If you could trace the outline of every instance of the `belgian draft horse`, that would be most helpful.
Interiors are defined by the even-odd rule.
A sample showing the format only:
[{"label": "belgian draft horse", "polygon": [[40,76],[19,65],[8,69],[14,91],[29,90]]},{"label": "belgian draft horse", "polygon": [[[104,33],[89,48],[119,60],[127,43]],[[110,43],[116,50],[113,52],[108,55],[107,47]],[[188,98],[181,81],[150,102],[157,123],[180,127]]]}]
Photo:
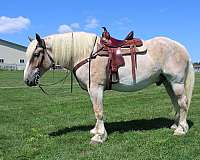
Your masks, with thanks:
[{"label": "belgian draft horse", "polygon": [[[144,88],[154,83],[163,83],[175,109],[175,119],[174,123],[171,127],[174,131],[174,135],[181,135],[186,134],[189,128],[186,119],[191,100],[194,83],[194,69],[189,54],[183,45],[175,41],[165,37],[156,37],[152,39],[144,41],[144,45],[147,49],[147,53],[144,55],[138,55],[137,58],[136,82],[133,84],[132,74],[132,66],[130,56],[124,56],[125,64],[124,66],[119,68],[119,83],[113,84],[112,86],[112,90],[133,92]],[[94,34],[82,32],[74,32],[70,33],[52,35],[42,38],[36,33],[36,39],[30,43],[27,49],[27,63],[24,72],[24,81],[29,86],[36,86],[40,77],[51,68],[53,64],[57,64],[67,69],[72,70],[74,66],[84,59],[88,58],[91,52],[94,50],[94,52],[98,49],[97,45],[99,44],[100,38]],[[103,115],[103,94],[106,89],[106,66],[108,61],[108,57],[98,56],[91,61],[90,79],[88,75],[89,71],[89,63],[84,64],[76,70],[76,76],[79,83],[82,88],[88,91],[92,102],[96,120],[96,126],[89,132],[94,135],[91,139],[91,143],[103,143],[107,137],[107,133],[104,126]]]}]

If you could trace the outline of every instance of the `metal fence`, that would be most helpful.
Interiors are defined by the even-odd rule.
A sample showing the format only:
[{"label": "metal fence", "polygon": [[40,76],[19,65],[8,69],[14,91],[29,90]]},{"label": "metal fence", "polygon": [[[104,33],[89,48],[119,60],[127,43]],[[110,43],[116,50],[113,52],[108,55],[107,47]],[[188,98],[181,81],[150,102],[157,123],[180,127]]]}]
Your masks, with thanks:
[{"label": "metal fence", "polygon": [[0,69],[5,70],[24,70],[25,66],[25,65],[11,64],[6,64],[2,63],[4,64],[0,64]]},{"label": "metal fence", "polygon": [[[0,62],[0,69],[3,70],[24,70],[25,68],[25,63],[24,65],[12,64],[7,64],[3,63],[1,64]],[[56,65],[54,69],[56,70],[66,70],[60,66],[61,65]],[[52,70],[53,70],[53,69],[49,69]]]}]

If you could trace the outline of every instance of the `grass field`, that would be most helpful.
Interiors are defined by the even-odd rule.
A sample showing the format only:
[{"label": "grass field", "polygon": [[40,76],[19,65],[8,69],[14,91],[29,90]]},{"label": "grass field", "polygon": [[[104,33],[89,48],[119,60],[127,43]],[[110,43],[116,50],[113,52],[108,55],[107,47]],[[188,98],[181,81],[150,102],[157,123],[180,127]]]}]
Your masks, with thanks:
[{"label": "grass field", "polygon": [[[108,134],[108,139],[103,145],[89,145],[90,139],[89,130],[95,125],[95,119],[94,115],[88,94],[75,84],[73,93],[70,93],[69,79],[64,85],[58,85],[49,87],[45,87],[50,95],[45,95],[36,87],[28,88],[23,83],[23,73],[18,71],[0,71],[0,160],[63,160],[90,159],[113,160],[123,159],[138,160],[200,160],[200,74],[196,74],[196,80],[194,92],[188,118],[188,122],[191,127],[187,135],[181,137],[173,136],[173,132],[168,128],[172,123],[173,114],[171,102],[163,87],[157,87],[154,85],[138,92],[126,93],[107,91],[104,98],[105,124]],[[43,83],[48,83],[53,82],[52,73],[48,73],[43,79]],[[55,73],[55,77],[54,81],[64,76],[64,72]]]}]

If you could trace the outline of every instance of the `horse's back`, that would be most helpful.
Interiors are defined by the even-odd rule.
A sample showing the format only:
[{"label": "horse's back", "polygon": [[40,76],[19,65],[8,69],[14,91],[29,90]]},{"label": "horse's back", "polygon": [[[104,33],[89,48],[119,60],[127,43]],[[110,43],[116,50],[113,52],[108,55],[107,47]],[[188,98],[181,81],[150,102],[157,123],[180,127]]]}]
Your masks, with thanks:
[{"label": "horse's back", "polygon": [[165,60],[171,57],[175,57],[174,60],[179,60],[180,58],[186,61],[188,61],[190,58],[188,54],[187,50],[183,45],[176,41],[166,37],[157,37],[144,41],[144,46],[145,44],[148,49],[148,52],[151,57],[157,61],[160,60],[162,62],[167,61]]}]

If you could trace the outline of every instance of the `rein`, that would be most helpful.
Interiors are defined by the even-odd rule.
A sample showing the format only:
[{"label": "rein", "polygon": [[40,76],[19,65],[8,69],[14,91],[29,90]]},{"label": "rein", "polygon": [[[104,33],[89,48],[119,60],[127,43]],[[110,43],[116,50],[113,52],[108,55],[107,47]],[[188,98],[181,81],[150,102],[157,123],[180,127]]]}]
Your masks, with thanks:
[{"label": "rein", "polygon": [[[69,75],[70,74],[66,74],[64,78],[61,79],[56,82],[48,84],[41,84],[41,82],[38,86],[44,94],[49,95],[43,88],[42,86],[52,86],[57,84],[63,82],[63,85],[66,79]],[[70,65],[71,70],[70,68],[71,81],[70,79],[71,83],[71,87],[70,88],[72,94],[73,86],[73,71],[72,73],[73,67],[73,56],[71,56]],[[50,56],[46,50],[46,47],[43,48],[44,55],[45,53],[46,53],[52,62],[53,76],[53,80],[54,78],[55,62],[51,56]],[[74,49],[73,40],[74,40],[73,37],[73,31],[72,33],[72,47],[71,45],[72,49],[73,49]],[[44,57],[44,56],[43,54],[43,60],[42,58],[41,64],[42,64]],[[72,51],[73,54],[73,50]]]},{"label": "rein", "polygon": [[[99,48],[95,53],[94,51],[95,45],[97,40],[97,36],[96,35],[92,50],[89,57],[80,62],[75,66],[73,68],[73,56],[71,56],[70,65],[71,70],[70,68],[70,70],[71,74],[70,72],[71,78],[71,92],[72,94],[73,86],[73,73],[75,77],[78,82],[79,82],[77,77],[76,74],[76,70],[80,67],[88,62],[89,64],[89,75],[88,73],[89,79],[89,87],[90,89],[91,77],[91,60],[96,58],[98,56],[98,52],[102,51],[103,49],[103,47]],[[38,86],[44,94],[49,95],[43,88],[43,86],[50,86],[55,85],[61,82],[65,83],[66,78],[70,75],[68,74],[67,73],[65,77],[61,79],[56,82],[48,84],[39,84]],[[44,49],[44,53],[46,53],[52,62],[52,67],[54,71],[55,69],[55,63],[53,59],[48,53],[45,49],[47,48],[42,48]],[[72,43],[72,49],[74,49],[73,46],[74,48],[73,42]],[[72,33],[72,41],[73,41],[73,31]],[[73,54],[73,50],[72,51]]]},{"label": "rein", "polygon": [[[50,83],[50,84],[41,84],[41,83],[38,84],[38,86],[44,94],[49,95],[44,89],[43,87],[45,87],[45,86],[53,86],[57,84],[63,82],[63,85],[68,76],[69,76],[69,74],[66,74],[65,77],[53,83]],[[71,89],[71,93],[72,93],[72,89]],[[72,88],[72,87],[71,87]]]}]

